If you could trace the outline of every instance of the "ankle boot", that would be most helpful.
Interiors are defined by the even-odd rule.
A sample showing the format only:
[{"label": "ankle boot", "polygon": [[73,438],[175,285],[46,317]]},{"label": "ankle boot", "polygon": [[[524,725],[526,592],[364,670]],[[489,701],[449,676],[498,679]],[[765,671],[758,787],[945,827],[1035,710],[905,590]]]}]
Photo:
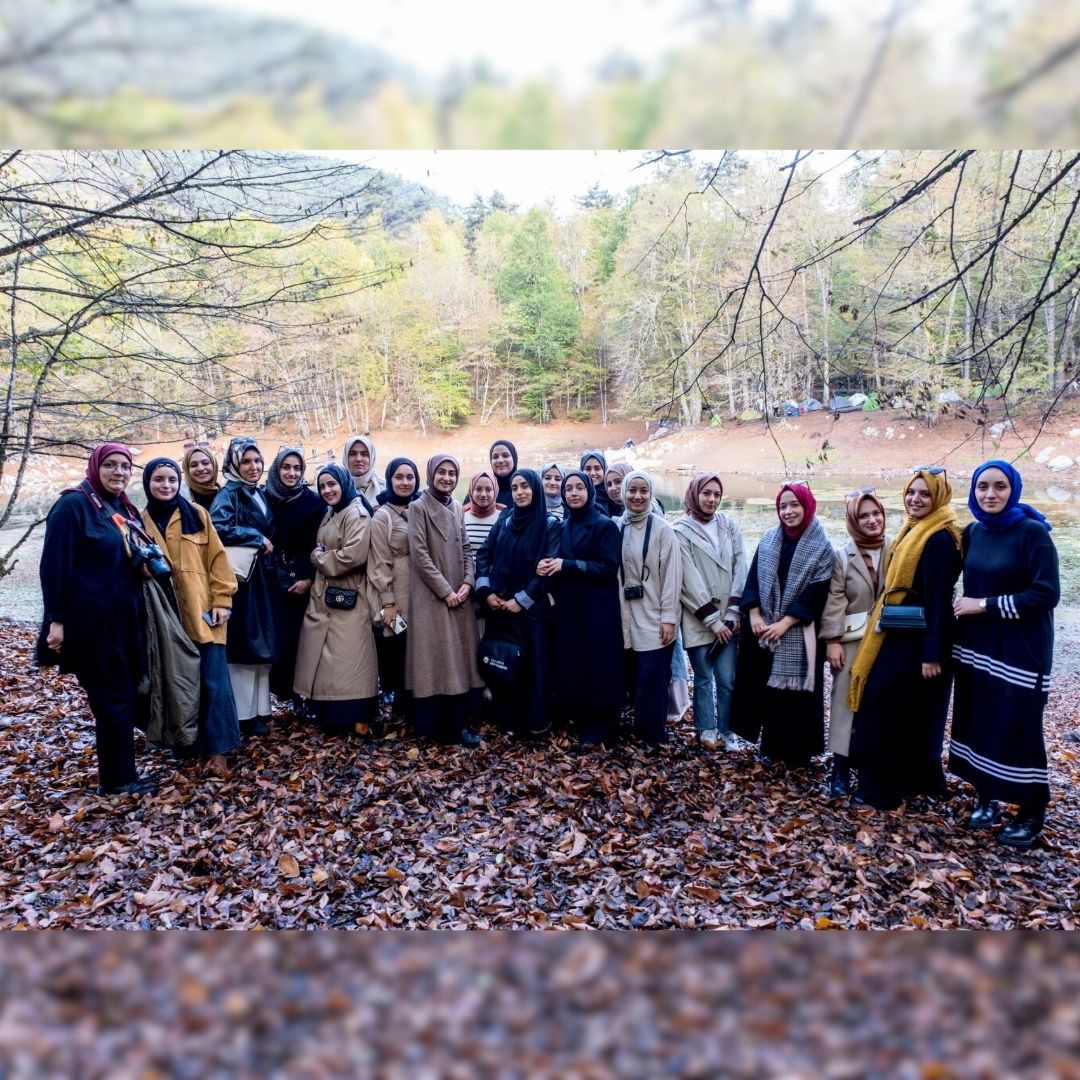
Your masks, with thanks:
[{"label": "ankle boot", "polygon": [[1037,810],[1021,807],[1013,819],[1008,822],[998,834],[998,841],[1003,844],[1014,847],[1027,849],[1031,847],[1041,832],[1044,824],[1044,813],[1042,809]]},{"label": "ankle boot", "polygon": [[978,801],[967,821],[967,827],[973,829],[991,828],[1001,820],[1001,807],[994,799],[979,797]]},{"label": "ankle boot", "polygon": [[829,798],[841,798],[851,794],[851,786],[849,760],[846,755],[833,754],[832,767],[829,788]]}]

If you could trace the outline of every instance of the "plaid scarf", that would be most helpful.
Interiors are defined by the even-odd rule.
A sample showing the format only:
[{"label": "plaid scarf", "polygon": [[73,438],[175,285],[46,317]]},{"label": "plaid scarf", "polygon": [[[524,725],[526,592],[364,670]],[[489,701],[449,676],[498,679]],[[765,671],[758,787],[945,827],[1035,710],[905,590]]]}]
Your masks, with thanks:
[{"label": "plaid scarf", "polygon": [[[815,518],[799,538],[787,573],[785,587],[781,593],[779,579],[779,566],[783,534],[781,525],[770,529],[761,539],[757,553],[761,613],[767,624],[783,617],[792,603],[810,584],[831,579],[834,561],[833,550],[820,523]],[[778,689],[812,691],[815,685],[814,630],[813,626],[800,626],[785,633],[774,650],[768,686]]]}]

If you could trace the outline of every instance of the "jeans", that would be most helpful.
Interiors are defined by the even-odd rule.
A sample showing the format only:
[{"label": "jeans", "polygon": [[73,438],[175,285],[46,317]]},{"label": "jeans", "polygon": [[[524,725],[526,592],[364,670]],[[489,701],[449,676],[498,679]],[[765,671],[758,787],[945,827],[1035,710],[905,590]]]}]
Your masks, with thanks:
[{"label": "jeans", "polygon": [[695,729],[700,732],[715,727],[721,735],[728,733],[732,695],[735,681],[737,653],[737,638],[733,637],[727,644],[722,646],[713,659],[709,659],[708,652],[712,646],[708,644],[693,646],[687,650],[694,673],[693,704]]}]

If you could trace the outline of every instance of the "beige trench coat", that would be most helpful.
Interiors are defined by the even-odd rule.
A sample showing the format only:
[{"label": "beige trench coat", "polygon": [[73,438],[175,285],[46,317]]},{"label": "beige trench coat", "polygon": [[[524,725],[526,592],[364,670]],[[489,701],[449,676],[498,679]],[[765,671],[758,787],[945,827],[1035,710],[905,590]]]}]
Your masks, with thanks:
[{"label": "beige trench coat", "polygon": [[[850,613],[869,612],[884,585],[883,560],[879,565],[879,586],[875,593],[870,574],[854,541],[849,539],[837,549],[829,593],[820,626],[819,637],[826,642],[841,637],[844,631],[845,616]],[[834,672],[830,702],[829,746],[832,753],[848,756],[852,729],[853,716],[846,703],[850,678],[850,670],[860,643],[855,641],[843,644],[844,666],[840,672]],[[890,541],[888,537],[883,551]]]},{"label": "beige trench coat", "polygon": [[409,611],[410,579],[411,575],[407,518],[407,508],[384,504],[377,509],[372,519],[370,550],[367,573],[373,622],[376,626],[376,632],[388,637],[393,636],[393,630],[389,627],[378,628],[381,621],[381,607],[394,603],[407,623],[411,621]]},{"label": "beige trench coat", "polygon": [[[365,602],[365,568],[369,554],[371,520],[359,500],[354,500],[344,511],[324,517],[317,535],[318,546],[310,558],[317,571],[301,630],[295,671],[294,692],[315,701],[344,701],[374,698],[377,691],[377,663],[368,606]],[[359,590],[358,602],[352,610],[328,609],[324,594],[328,586]]]},{"label": "beige trench coat", "polygon": [[718,551],[706,526],[687,515],[677,520],[673,526],[680,547],[682,572],[681,613],[681,629],[684,649],[716,642],[714,627],[724,619],[740,621],[739,602],[748,572],[748,562],[740,529],[737,523],[725,514],[718,513],[721,542]]},{"label": "beige trench coat", "polygon": [[[644,652],[661,648],[659,630],[661,622],[678,626],[681,612],[682,559],[674,531],[664,518],[653,512],[644,523],[622,526],[622,561],[624,573],[620,595],[624,648]],[[644,584],[644,596],[636,600],[625,600],[624,587]],[[644,569],[641,562],[647,521],[652,522],[649,550]]]},{"label": "beige trench coat", "polygon": [[407,525],[411,572],[406,660],[405,686],[418,698],[458,695],[483,686],[476,665],[478,634],[474,606],[470,599],[452,610],[445,604],[444,597],[466,583],[475,587],[474,556],[464,528],[462,507],[455,502],[445,506],[425,491],[409,508]]}]

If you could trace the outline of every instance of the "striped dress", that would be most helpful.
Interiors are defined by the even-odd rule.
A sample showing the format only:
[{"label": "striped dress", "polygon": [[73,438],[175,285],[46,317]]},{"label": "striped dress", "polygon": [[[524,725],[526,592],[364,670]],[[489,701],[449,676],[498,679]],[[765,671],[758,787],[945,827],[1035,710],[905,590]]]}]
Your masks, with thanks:
[{"label": "striped dress", "polygon": [[1045,527],[1027,518],[1006,529],[993,532],[977,522],[965,529],[964,596],[987,599],[986,614],[958,618],[953,655],[955,666],[955,689],[949,771],[973,784],[983,798],[995,798],[1034,810],[1041,809],[1050,798],[1042,720],[1050,683],[1053,648],[1053,610],[1060,596],[1057,553]]}]

